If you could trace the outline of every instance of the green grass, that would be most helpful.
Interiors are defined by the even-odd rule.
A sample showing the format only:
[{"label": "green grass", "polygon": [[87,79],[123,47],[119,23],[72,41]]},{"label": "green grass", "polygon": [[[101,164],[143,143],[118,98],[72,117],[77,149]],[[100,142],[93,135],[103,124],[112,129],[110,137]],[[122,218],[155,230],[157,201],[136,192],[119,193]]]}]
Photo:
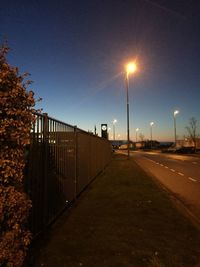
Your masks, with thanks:
[{"label": "green grass", "polygon": [[62,267],[73,267],[77,266],[94,267],[192,267],[200,260],[200,233],[172,204],[166,192],[162,191],[142,169],[133,160],[127,161],[123,155],[115,155],[110,165],[103,174],[98,177],[87,189],[80,197],[72,209],[63,215],[57,223],[53,226],[47,243],[42,247],[35,266]]}]

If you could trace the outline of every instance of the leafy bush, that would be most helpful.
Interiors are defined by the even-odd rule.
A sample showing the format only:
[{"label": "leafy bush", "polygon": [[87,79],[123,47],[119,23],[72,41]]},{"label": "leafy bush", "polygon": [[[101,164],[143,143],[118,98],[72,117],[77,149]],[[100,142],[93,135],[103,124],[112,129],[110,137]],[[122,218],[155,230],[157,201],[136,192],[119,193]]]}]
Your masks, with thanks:
[{"label": "leafy bush", "polygon": [[9,50],[7,46],[2,46],[0,49],[0,131],[0,266],[17,267],[22,266],[26,255],[27,249],[31,239],[31,234],[27,228],[27,223],[31,202],[24,191],[23,181],[25,161],[25,148],[30,142],[30,135],[32,122],[34,121],[33,108],[35,103],[32,91],[25,90],[30,83],[30,81],[24,81],[28,74],[19,75],[19,72],[17,68],[12,67],[7,63],[6,56]]}]

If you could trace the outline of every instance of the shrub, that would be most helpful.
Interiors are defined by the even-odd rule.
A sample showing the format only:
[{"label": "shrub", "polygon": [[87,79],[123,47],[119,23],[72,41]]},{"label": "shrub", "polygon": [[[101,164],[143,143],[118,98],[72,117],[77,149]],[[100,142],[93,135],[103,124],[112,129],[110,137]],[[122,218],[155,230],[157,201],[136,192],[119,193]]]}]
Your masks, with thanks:
[{"label": "shrub", "polygon": [[30,142],[30,135],[32,122],[34,121],[33,108],[35,103],[32,91],[27,91],[27,87],[30,83],[30,81],[24,81],[28,74],[20,75],[18,69],[14,67],[12,67],[7,63],[6,56],[9,50],[7,46],[2,46],[0,49],[0,131],[0,266],[19,267],[23,265],[26,254],[31,238],[31,234],[27,228],[27,224],[29,212],[31,206],[31,202],[24,191],[23,178],[24,180],[25,152],[25,148]]}]

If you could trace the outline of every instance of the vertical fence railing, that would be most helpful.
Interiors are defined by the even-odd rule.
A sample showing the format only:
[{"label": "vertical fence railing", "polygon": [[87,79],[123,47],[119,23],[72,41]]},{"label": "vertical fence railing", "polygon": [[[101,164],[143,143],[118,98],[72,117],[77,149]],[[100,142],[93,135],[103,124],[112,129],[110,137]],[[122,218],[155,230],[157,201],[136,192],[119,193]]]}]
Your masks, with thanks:
[{"label": "vertical fence railing", "polygon": [[30,218],[30,227],[34,237],[43,232],[48,225],[57,218],[57,217],[69,204],[73,202],[80,193],[105,167],[109,163],[111,156],[111,146],[109,141],[86,132],[78,128],[59,121],[50,117],[46,114],[35,114],[36,118],[31,131],[31,143],[28,149],[28,154],[26,170],[26,189],[32,201],[32,208]]}]

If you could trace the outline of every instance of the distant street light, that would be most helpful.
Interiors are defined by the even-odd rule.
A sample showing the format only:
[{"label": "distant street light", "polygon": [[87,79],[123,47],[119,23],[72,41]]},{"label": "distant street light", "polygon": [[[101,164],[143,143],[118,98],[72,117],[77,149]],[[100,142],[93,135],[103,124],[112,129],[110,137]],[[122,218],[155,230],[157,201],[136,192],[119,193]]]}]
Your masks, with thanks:
[{"label": "distant street light", "polygon": [[110,139],[110,136],[109,136],[111,128],[109,126],[108,131],[108,139]]},{"label": "distant street light", "polygon": [[113,140],[115,140],[115,125],[117,122],[117,120],[115,118],[113,121]]},{"label": "distant street light", "polygon": [[137,134],[139,130],[139,128],[136,128],[136,136],[135,149],[137,149]]},{"label": "distant street light", "polygon": [[174,133],[175,147],[176,147],[177,140],[176,129],[176,115],[180,112],[177,110],[175,110],[173,114],[174,120]]},{"label": "distant street light", "polygon": [[134,73],[137,69],[136,63],[132,62],[126,65],[126,74],[125,78],[126,84],[126,88],[127,104],[127,144],[128,160],[130,157],[130,139],[129,122],[129,91],[128,93],[129,89],[129,75],[130,73]]},{"label": "distant street light", "polygon": [[150,123],[150,127],[151,141],[151,150],[152,148],[152,128],[154,124],[154,122],[152,122]]},{"label": "distant street light", "polygon": [[137,134],[139,130],[139,128],[136,128],[136,144],[137,142]]}]

